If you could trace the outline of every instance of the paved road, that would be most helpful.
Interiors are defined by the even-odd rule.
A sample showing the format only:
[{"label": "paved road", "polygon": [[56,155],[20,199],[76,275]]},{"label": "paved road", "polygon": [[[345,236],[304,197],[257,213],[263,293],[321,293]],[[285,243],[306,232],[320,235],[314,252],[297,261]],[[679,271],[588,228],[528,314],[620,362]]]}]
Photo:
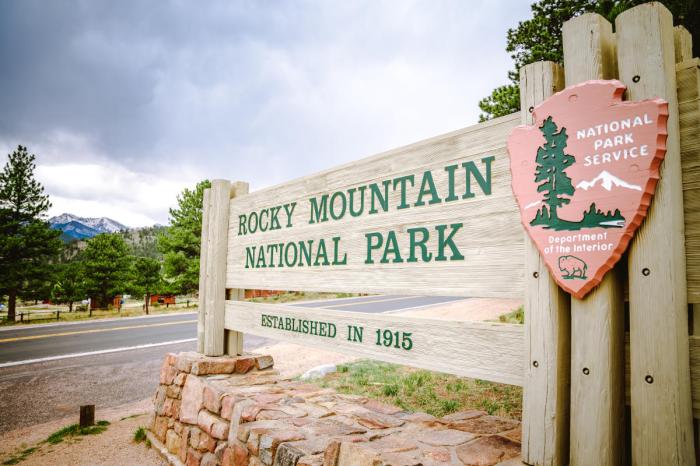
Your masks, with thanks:
[{"label": "paved road", "polygon": [[[0,437],[3,432],[75,414],[80,404],[95,404],[98,410],[144,399],[152,395],[158,382],[159,369],[164,353],[195,350],[196,313],[183,313],[158,316],[89,321],[85,322],[14,327],[0,330]],[[311,308],[326,307],[330,309],[360,312],[379,313],[452,301],[457,298],[442,297],[373,296],[338,300],[297,303],[294,305]],[[273,342],[265,338],[248,335],[245,340],[245,350],[249,351]],[[84,354],[90,355],[66,358],[66,355]],[[124,350],[120,349],[140,346],[138,349]],[[22,363],[30,360],[41,360],[33,363]]]}]

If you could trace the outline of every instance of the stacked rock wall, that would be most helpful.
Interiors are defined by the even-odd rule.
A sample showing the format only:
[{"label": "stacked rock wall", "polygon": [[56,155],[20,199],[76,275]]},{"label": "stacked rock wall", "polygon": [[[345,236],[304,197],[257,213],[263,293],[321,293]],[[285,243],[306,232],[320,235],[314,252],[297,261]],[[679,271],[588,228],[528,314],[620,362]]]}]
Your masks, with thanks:
[{"label": "stacked rock wall", "polygon": [[399,465],[464,464],[475,465],[520,464],[520,422],[488,415],[481,411],[466,411],[439,418],[422,413],[412,413],[359,396],[339,394],[332,390],[280,378],[272,368],[273,362],[271,356],[250,356],[212,358],[193,353],[167,355],[161,370],[160,383],[154,398],[155,411],[150,429],[152,442],[167,452],[170,464],[204,465],[297,466]]}]

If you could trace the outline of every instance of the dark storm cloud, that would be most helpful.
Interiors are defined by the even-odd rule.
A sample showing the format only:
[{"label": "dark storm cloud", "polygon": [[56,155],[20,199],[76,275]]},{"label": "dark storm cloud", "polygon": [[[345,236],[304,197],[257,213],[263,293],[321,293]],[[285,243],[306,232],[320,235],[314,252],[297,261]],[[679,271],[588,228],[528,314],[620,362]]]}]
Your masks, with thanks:
[{"label": "dark storm cloud", "polygon": [[69,163],[101,165],[117,175],[121,167],[131,172],[119,180],[141,179],[152,172],[187,186],[204,176],[244,179],[260,187],[473,123],[478,112],[475,103],[493,87],[504,82],[509,61],[503,50],[505,29],[527,13],[527,1],[444,2],[368,1],[347,2],[153,1],[4,0],[0,4],[0,149],[23,143],[35,149],[55,192],[77,200],[114,199],[129,187],[94,194],[94,199],[86,199],[92,188],[80,190],[51,176],[68,171],[48,168]]}]

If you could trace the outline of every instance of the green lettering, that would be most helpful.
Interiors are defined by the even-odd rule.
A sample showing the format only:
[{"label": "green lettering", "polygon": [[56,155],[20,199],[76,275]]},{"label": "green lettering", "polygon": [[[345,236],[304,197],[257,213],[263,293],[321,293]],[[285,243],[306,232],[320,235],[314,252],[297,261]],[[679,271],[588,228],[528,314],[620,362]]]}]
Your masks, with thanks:
[{"label": "green lettering", "polygon": [[[367,187],[363,185],[358,188],[351,188],[348,190],[349,200],[349,209],[351,216],[356,217],[360,216],[363,213],[364,209],[365,198],[364,194]],[[355,192],[359,190],[360,202],[360,206],[359,211],[354,210],[354,206]]]},{"label": "green lettering", "polygon": [[434,260],[439,261],[443,261],[447,260],[444,252],[445,250],[445,246],[449,246],[452,253],[450,260],[464,260],[464,256],[462,255],[454,242],[453,237],[455,234],[463,225],[461,222],[456,224],[449,225],[452,229],[448,236],[445,238],[445,230],[448,225],[439,225],[435,227],[439,234],[438,243],[438,253]]},{"label": "green lettering", "polygon": [[318,203],[316,198],[310,198],[310,219],[309,224],[324,222],[328,221],[328,214],[327,210],[328,204],[328,194],[324,194],[321,198],[320,204]]},{"label": "green lettering", "polygon": [[425,205],[423,198],[424,195],[431,195],[431,200],[427,203],[430,205],[442,202],[442,201],[438,194],[433,178],[431,171],[424,171],[421,185],[417,200],[414,205],[417,206],[421,206]]},{"label": "green lettering", "polygon": [[495,158],[494,156],[482,158],[481,161],[486,167],[486,176],[484,177],[477,168],[474,162],[470,161],[462,164],[466,171],[466,188],[465,193],[462,197],[463,199],[472,198],[476,195],[471,190],[471,184],[472,176],[474,177],[485,195],[491,195],[491,165]]},{"label": "green lettering", "polygon": [[448,202],[454,201],[459,199],[459,197],[455,195],[455,173],[459,166],[457,165],[451,165],[444,168],[444,170],[448,173],[448,196],[444,200]]},{"label": "green lettering", "polygon": [[389,254],[393,254],[394,258],[392,262],[397,263],[403,262],[400,252],[396,235],[395,231],[389,231],[387,235],[386,247],[385,247],[383,256],[379,263],[389,263],[388,256]]},{"label": "green lettering", "polygon": [[[410,248],[410,255],[406,262],[417,262],[418,260],[416,256],[416,248],[421,248],[421,257],[423,262],[430,262],[432,258],[432,253],[429,252],[426,244],[429,238],[429,229],[422,227],[408,229],[407,232],[409,233],[410,241],[409,250]],[[415,238],[419,232],[422,237],[419,241]]]},{"label": "green lettering", "polygon": [[[330,215],[334,220],[338,220],[342,218],[345,214],[346,209],[347,205],[347,200],[344,192],[340,191],[336,191],[330,198]],[[336,199],[342,199],[342,207],[339,214],[336,214],[336,208],[335,210],[336,203]]]},{"label": "green lettering", "polygon": [[384,194],[379,190],[379,186],[375,183],[369,185],[371,193],[371,207],[368,214],[374,214],[378,213],[375,204],[375,199],[380,205],[381,209],[385,212],[388,210],[389,194],[389,187],[392,181],[388,180],[382,182],[384,189]]},{"label": "green lettering", "polygon": [[409,180],[413,188],[415,182],[414,175],[412,174],[396,178],[393,181],[393,188],[395,192],[396,190],[397,184],[400,184],[400,203],[397,207],[397,209],[404,209],[410,207],[406,200],[406,185]]},{"label": "green lettering", "polygon": [[[314,266],[325,265],[330,265],[329,260],[328,262],[327,252],[324,239],[320,239],[318,245],[315,262],[314,261]],[[319,265],[320,258],[323,257],[323,263]]]},{"label": "green lettering", "polygon": [[[383,238],[381,233],[375,232],[365,234],[367,243],[367,256],[364,264],[373,264],[374,262],[372,258],[372,250],[378,249],[382,246],[383,242]],[[373,238],[377,239],[377,243],[373,245]]]}]

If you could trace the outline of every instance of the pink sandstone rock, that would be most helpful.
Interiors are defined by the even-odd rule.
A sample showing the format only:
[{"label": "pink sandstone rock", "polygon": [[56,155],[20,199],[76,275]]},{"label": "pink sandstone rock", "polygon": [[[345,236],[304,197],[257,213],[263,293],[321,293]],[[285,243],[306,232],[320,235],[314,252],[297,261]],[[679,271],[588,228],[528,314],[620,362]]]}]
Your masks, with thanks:
[{"label": "pink sandstone rock", "polygon": [[264,355],[255,358],[256,366],[258,370],[262,370],[273,367],[274,363],[272,356],[268,355]]},{"label": "pink sandstone rock", "polygon": [[221,410],[220,414],[222,418],[230,420],[232,419],[233,410],[235,405],[237,401],[240,401],[240,399],[234,395],[228,394],[224,395],[221,401]]},{"label": "pink sandstone rock", "polygon": [[304,440],[305,436],[300,432],[291,429],[289,430],[279,430],[267,432],[260,437],[259,446],[259,453],[258,455],[261,461],[266,464],[272,464],[278,447],[282,443],[287,442],[291,442],[299,440]]},{"label": "pink sandstone rock", "polygon": [[168,418],[161,416],[156,416],[154,424],[153,432],[156,436],[161,442],[165,442],[165,439],[168,427]]},{"label": "pink sandstone rock", "polygon": [[484,411],[472,410],[468,410],[466,411],[462,411],[447,415],[439,419],[443,424],[448,424],[459,421],[463,421],[476,418],[487,415],[488,413]]},{"label": "pink sandstone rock", "polygon": [[182,387],[185,383],[186,377],[187,379],[188,374],[186,373],[179,372],[173,381],[173,384]]},{"label": "pink sandstone rock", "polygon": [[166,436],[165,445],[168,451],[173,454],[177,456],[179,454],[180,442],[180,438],[174,430],[168,429]]},{"label": "pink sandstone rock", "polygon": [[236,359],[234,358],[223,357],[222,358],[198,360],[192,363],[191,373],[195,375],[204,375],[227,374],[233,373],[236,366]]},{"label": "pink sandstone rock", "polygon": [[221,409],[221,392],[216,388],[208,384],[204,386],[203,399],[204,406],[213,413],[219,413]]},{"label": "pink sandstone rock", "polygon": [[186,466],[200,466],[201,461],[203,454],[191,448],[189,448],[187,454]]},{"label": "pink sandstone rock", "polygon": [[199,412],[197,425],[206,433],[217,439],[225,439],[228,437],[229,429],[229,424],[215,415],[203,409]]},{"label": "pink sandstone rock", "polygon": [[488,435],[514,429],[520,424],[517,421],[495,416],[482,416],[477,418],[461,421],[454,422],[449,424],[451,428],[460,430],[481,435]]},{"label": "pink sandstone rock", "polygon": [[203,396],[204,386],[200,378],[191,376],[193,377],[188,377],[183,389],[182,393],[180,413],[180,421],[190,424],[197,424],[198,415],[203,405]]},{"label": "pink sandstone rock", "polygon": [[200,466],[219,466],[219,461],[213,453],[205,453],[202,458],[200,462]]},{"label": "pink sandstone rock", "polygon": [[181,397],[181,392],[182,388],[181,387],[174,384],[172,384],[167,386],[166,391],[166,396],[170,398],[174,398],[177,399]]},{"label": "pink sandstone rock", "polygon": [[456,446],[465,443],[474,439],[476,435],[458,430],[448,429],[443,430],[434,430],[422,431],[416,436],[417,440],[431,446]]},{"label": "pink sandstone rock", "polygon": [[324,454],[319,454],[317,455],[312,455],[304,456],[298,459],[296,466],[322,466],[324,463]]},{"label": "pink sandstone rock", "polygon": [[244,374],[248,372],[256,366],[256,359],[253,357],[239,357],[235,363],[235,372],[238,374]]},{"label": "pink sandstone rock", "polygon": [[160,376],[160,383],[166,385],[170,385],[173,381],[177,374],[176,368],[168,362],[168,358],[166,358],[163,363],[161,367]]},{"label": "pink sandstone rock", "polygon": [[178,457],[182,462],[186,462],[187,456],[188,447],[190,430],[188,427],[182,427],[180,435],[180,440]]},{"label": "pink sandstone rock", "polygon": [[483,437],[457,448],[456,452],[459,459],[467,466],[490,466],[520,455],[520,444],[499,435],[492,435]]},{"label": "pink sandstone rock", "polygon": [[397,427],[402,425],[406,422],[394,417],[378,413],[370,412],[368,413],[360,413],[356,415],[357,422],[365,427],[373,429],[382,429],[392,427]]},{"label": "pink sandstone rock", "polygon": [[401,408],[383,403],[371,399],[364,403],[364,407],[373,411],[388,415],[393,415],[403,411]]},{"label": "pink sandstone rock", "polygon": [[422,449],[422,457],[434,463],[438,463],[451,464],[451,455],[450,451],[446,448],[442,447],[431,447]]}]

